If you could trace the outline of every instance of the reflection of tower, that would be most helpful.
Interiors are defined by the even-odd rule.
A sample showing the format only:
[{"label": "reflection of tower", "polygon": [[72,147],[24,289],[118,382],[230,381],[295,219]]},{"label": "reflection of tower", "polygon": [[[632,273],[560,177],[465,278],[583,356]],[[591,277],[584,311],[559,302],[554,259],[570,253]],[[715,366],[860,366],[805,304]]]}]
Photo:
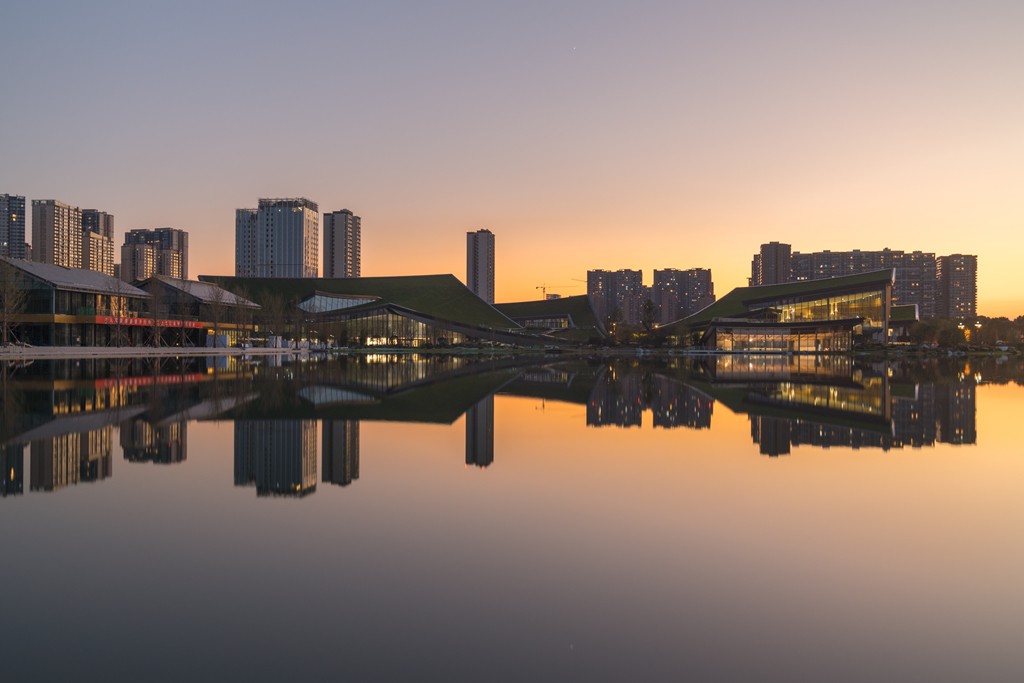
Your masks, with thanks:
[{"label": "reflection of tower", "polygon": [[936,398],[936,384],[923,384],[919,385],[909,385],[914,387],[913,398],[893,398],[892,405],[893,433],[894,433],[893,444],[897,447],[904,447],[908,446],[916,448],[934,445],[937,435]]},{"label": "reflection of tower", "polygon": [[481,467],[486,467],[494,463],[494,397],[492,395],[470,408],[466,414],[466,464]]},{"label": "reflection of tower", "polygon": [[653,423],[655,427],[670,428],[684,426],[696,429],[710,428],[714,401],[679,381],[658,375],[653,378],[650,408],[653,414]]},{"label": "reflection of tower", "polygon": [[344,486],[359,478],[359,422],[355,420],[323,420],[322,425],[322,481]]},{"label": "reflection of tower", "polygon": [[759,444],[761,454],[773,457],[790,454],[792,421],[785,419],[750,415],[751,435],[754,442]]},{"label": "reflection of tower", "polygon": [[18,445],[0,446],[0,497],[11,495],[21,495],[24,490],[23,480],[24,476],[24,445]]},{"label": "reflection of tower", "polygon": [[98,481],[112,476],[112,460],[113,430],[111,425],[94,431],[61,435],[32,442],[30,448],[30,487],[32,491],[52,491],[87,481]]},{"label": "reflection of tower", "polygon": [[120,440],[125,460],[136,462],[149,462],[161,464],[170,464],[182,462],[187,459],[187,422],[183,421],[160,425],[151,424],[140,418],[122,425],[120,429]]},{"label": "reflection of tower", "polygon": [[616,425],[621,426],[641,426],[643,405],[642,396],[642,377],[635,373],[617,374],[614,369],[602,373],[591,392],[587,405],[586,424],[590,426]]},{"label": "reflection of tower", "polygon": [[237,420],[234,425],[235,467],[235,486],[256,485],[257,495],[303,496],[314,492],[316,488],[316,421],[292,419],[288,420]]},{"label": "reflection of tower", "polygon": [[953,444],[973,444],[977,442],[976,419],[976,385],[972,382],[962,381],[955,384],[942,384],[936,386],[936,399],[939,428],[939,442]]}]

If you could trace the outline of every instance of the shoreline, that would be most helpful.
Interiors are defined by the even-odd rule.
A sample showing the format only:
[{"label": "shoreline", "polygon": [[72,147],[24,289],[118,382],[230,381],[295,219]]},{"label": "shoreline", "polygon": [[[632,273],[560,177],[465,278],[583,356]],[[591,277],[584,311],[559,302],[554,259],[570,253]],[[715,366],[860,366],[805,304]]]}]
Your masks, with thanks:
[{"label": "shoreline", "polygon": [[165,357],[237,356],[306,355],[311,352],[304,350],[264,348],[249,348],[163,347],[90,347],[75,346],[71,347],[10,347],[0,348],[0,360],[41,360],[108,357],[112,358]]},{"label": "shoreline", "polygon": [[0,361],[72,359],[79,358],[203,357],[212,356],[242,357],[265,356],[305,357],[323,354],[330,355],[397,354],[499,356],[512,355],[595,356],[605,357],[666,358],[750,355],[769,357],[780,357],[796,355],[827,356],[843,355],[872,360],[925,359],[988,356],[1012,356],[1021,354],[1016,348],[1005,351],[975,350],[913,352],[880,349],[812,354],[757,353],[748,354],[694,349],[651,349],[626,347],[594,349],[526,349],[499,348],[421,349],[384,347],[319,350],[315,349],[244,348],[170,347],[86,347],[80,346],[58,347],[13,347],[0,347]]}]

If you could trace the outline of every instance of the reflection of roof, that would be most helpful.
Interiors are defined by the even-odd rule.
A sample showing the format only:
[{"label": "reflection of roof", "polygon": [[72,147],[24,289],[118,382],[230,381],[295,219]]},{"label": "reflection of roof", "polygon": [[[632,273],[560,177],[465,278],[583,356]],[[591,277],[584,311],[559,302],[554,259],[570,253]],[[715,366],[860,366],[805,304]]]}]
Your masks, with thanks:
[{"label": "reflection of roof", "polygon": [[896,305],[892,306],[890,316],[890,323],[898,323],[915,322],[919,320],[918,304],[909,304],[907,305]]},{"label": "reflection of roof", "polygon": [[671,323],[671,326],[690,326],[706,324],[715,318],[743,318],[754,304],[796,297],[818,294],[822,295],[891,284],[893,280],[893,269],[883,270],[831,278],[769,285],[740,287],[733,290],[715,302],[687,318]]},{"label": "reflection of roof", "polygon": [[58,289],[93,293],[116,294],[123,296],[148,298],[149,294],[118,279],[97,271],[67,268],[49,264],[0,257],[4,261],[34,277],[54,285]]},{"label": "reflection of roof", "polygon": [[162,276],[157,276],[153,278],[169,286],[197,299],[203,303],[212,304],[220,303],[229,306],[253,308],[260,308],[257,304],[222,288],[210,283],[178,279]]},{"label": "reflection of roof", "polygon": [[573,328],[581,329],[596,329],[600,330],[598,321],[591,304],[588,296],[583,295],[547,300],[542,300],[497,304],[494,307],[503,314],[518,322],[531,319],[552,318],[568,315],[571,319]]},{"label": "reflection of roof", "polygon": [[200,276],[201,280],[244,292],[253,299],[265,306],[268,300],[278,297],[294,305],[316,293],[376,297],[380,298],[364,305],[345,309],[349,313],[391,304],[420,313],[433,318],[502,330],[519,330],[520,326],[475,295],[462,283],[451,274],[438,275],[350,278],[243,278],[223,276]]}]

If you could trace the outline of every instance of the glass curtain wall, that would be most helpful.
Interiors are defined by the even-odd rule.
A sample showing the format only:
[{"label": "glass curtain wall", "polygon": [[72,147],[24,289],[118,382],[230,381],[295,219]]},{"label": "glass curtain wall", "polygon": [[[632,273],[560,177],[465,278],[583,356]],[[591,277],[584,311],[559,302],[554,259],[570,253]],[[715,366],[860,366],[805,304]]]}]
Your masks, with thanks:
[{"label": "glass curtain wall", "polygon": [[879,291],[833,296],[806,301],[791,301],[773,302],[770,307],[778,316],[777,320],[782,323],[839,320],[855,318],[864,318],[864,325],[870,327],[879,327],[883,325],[884,311],[884,293]]}]

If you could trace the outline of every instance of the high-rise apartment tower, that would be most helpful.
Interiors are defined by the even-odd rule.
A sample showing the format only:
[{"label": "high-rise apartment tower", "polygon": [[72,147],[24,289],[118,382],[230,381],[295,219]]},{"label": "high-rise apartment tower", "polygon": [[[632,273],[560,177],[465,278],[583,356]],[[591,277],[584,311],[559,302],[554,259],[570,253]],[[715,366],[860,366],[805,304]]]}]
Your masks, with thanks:
[{"label": "high-rise apartment tower", "polygon": [[177,279],[188,279],[188,269],[189,236],[187,231],[168,227],[153,229],[139,229],[127,231],[121,251],[121,279],[130,282],[144,280],[156,274]]},{"label": "high-rise apartment tower", "polygon": [[319,209],[317,203],[305,198],[270,199],[260,198],[257,209],[240,209],[236,211],[236,277],[287,278],[315,278],[319,276]]},{"label": "high-rise apartment tower", "polygon": [[26,201],[24,196],[4,194],[0,196],[0,256],[22,259],[26,258],[25,240],[26,220]]},{"label": "high-rise apartment tower", "polygon": [[56,200],[32,200],[32,216],[33,256],[36,261],[69,268],[82,268],[82,214],[81,209]]},{"label": "high-rise apartment tower", "polygon": [[361,270],[361,219],[348,209],[324,214],[323,232],[324,236],[324,278],[344,278],[359,277]]},{"label": "high-rise apartment tower", "polygon": [[493,233],[486,229],[481,229],[475,232],[467,232],[467,287],[490,305],[495,302],[495,238]]},{"label": "high-rise apartment tower", "polygon": [[82,213],[82,267],[86,269],[100,272],[112,276],[114,272],[114,218],[111,214],[93,209],[84,209]]}]

